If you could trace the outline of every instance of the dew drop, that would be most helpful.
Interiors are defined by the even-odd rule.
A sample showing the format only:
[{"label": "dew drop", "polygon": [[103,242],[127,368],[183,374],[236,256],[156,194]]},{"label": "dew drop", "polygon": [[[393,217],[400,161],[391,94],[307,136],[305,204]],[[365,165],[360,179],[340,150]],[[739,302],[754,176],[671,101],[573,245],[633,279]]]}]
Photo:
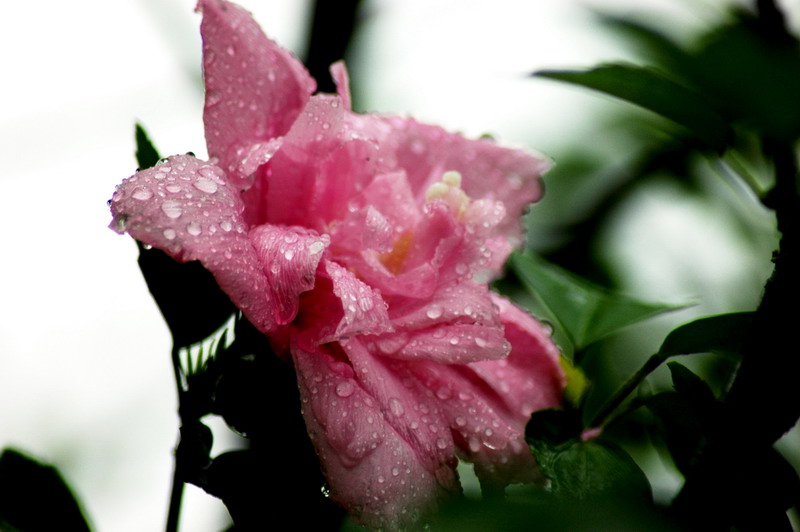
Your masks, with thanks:
[{"label": "dew drop", "polygon": [[324,249],[325,249],[325,243],[318,240],[316,242],[312,242],[312,243],[308,245],[308,252],[312,254],[313,255],[315,255]]},{"label": "dew drop", "polygon": [[177,219],[182,215],[182,211],[181,204],[176,201],[166,201],[161,205],[161,209],[166,216],[172,219]]},{"label": "dew drop", "polygon": [[404,413],[404,409],[400,401],[396,398],[391,398],[389,401],[389,405],[391,413],[396,417],[401,417]]},{"label": "dew drop", "polygon": [[284,252],[284,258],[288,261],[292,260],[294,256],[295,252],[293,251],[295,250],[289,249]]},{"label": "dew drop", "polygon": [[460,416],[459,416],[457,417],[456,417],[455,421],[458,426],[462,427],[466,425],[466,420],[464,417]]},{"label": "dew drop", "polygon": [[442,316],[443,312],[442,308],[437,305],[432,305],[427,309],[426,314],[428,318],[432,319],[436,319]]},{"label": "dew drop", "polygon": [[203,192],[211,194],[215,193],[218,189],[217,183],[207,178],[201,177],[194,182],[194,187]]},{"label": "dew drop", "polygon": [[447,441],[442,438],[438,438],[436,442],[436,446],[441,450],[443,450],[447,448]]},{"label": "dew drop", "polygon": [[163,236],[168,240],[173,240],[177,237],[176,231],[170,228],[168,228],[163,231]]},{"label": "dew drop", "polygon": [[348,381],[345,381],[338,384],[335,391],[338,396],[344,398],[351,396],[354,392],[354,387],[352,383]]},{"label": "dew drop", "polygon": [[399,468],[395,467],[394,466],[391,470],[392,475],[396,477],[397,476],[399,475]]},{"label": "dew drop", "polygon": [[459,343],[459,338],[454,336],[449,341],[450,344],[453,345],[458,345]]},{"label": "dew drop", "polygon": [[233,224],[228,220],[224,220],[218,225],[226,232],[230,232],[233,228]]},{"label": "dew drop", "polygon": [[187,231],[190,235],[195,236],[196,236],[200,235],[202,231],[201,226],[199,223],[195,222],[190,222],[187,227]]},{"label": "dew drop", "polygon": [[166,190],[171,193],[177,193],[181,191],[182,190],[180,186],[174,184],[170,184],[165,187]]},{"label": "dew drop", "polygon": [[153,195],[153,191],[148,188],[140,187],[136,189],[132,194],[132,198],[143,201],[150,199]]},{"label": "dew drop", "polygon": [[479,347],[486,347],[487,343],[488,342],[484,339],[478,336],[477,335],[474,339],[475,344]]}]

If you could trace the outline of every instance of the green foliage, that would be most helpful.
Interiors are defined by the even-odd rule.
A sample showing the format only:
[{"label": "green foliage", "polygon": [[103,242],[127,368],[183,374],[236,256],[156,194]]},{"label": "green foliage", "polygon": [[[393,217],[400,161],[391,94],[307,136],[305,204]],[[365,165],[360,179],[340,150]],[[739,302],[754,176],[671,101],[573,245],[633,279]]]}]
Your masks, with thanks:
[{"label": "green foliage", "polygon": [[21,531],[52,530],[89,531],[90,527],[77,500],[69,487],[55,467],[41,462],[16,449],[6,448],[0,456],[0,530],[11,532]]},{"label": "green foliage", "polygon": [[654,69],[622,64],[610,64],[583,71],[539,71],[534,75],[584,86],[630,102],[652,111],[673,121],[689,130],[708,147],[718,152],[722,152],[728,143],[729,133],[726,123],[703,97],[687,87],[683,86]]},{"label": "green foliage", "polygon": [[139,169],[145,169],[156,165],[160,158],[159,154],[142,125],[137,123],[135,127],[136,151],[136,157]]},{"label": "green foliage", "polygon": [[538,304],[535,310],[537,314],[551,320],[558,325],[555,333],[564,335],[566,339],[575,351],[579,351],[591,344],[625,327],[660,314],[685,307],[676,305],[646,303],[610,291],[589,282],[528,252],[524,254],[516,253],[511,258],[511,266]]}]

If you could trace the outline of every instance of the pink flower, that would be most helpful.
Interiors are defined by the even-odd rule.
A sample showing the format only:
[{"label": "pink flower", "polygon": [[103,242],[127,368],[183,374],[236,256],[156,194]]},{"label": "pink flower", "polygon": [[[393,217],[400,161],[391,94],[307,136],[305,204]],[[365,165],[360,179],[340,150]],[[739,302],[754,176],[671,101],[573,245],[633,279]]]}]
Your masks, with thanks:
[{"label": "pink flower", "polygon": [[364,525],[393,528],[412,523],[447,494],[461,490],[455,469],[458,456],[473,462],[480,480],[498,485],[535,480],[537,471],[522,434],[532,411],[560,404],[564,382],[556,348],[537,320],[487,289],[486,282],[497,275],[513,246],[521,241],[520,215],[541,193],[538,178],[548,164],[528,152],[500,147],[490,140],[471,140],[410,119],[351,113],[347,74],[341,62],[331,67],[339,94],[315,94],[315,83],[293,56],[268,39],[247,12],[222,0],[201,0],[206,98],[204,117],[210,162],[182,154],[125,179],[112,198],[113,229],[161,249],[180,261],[200,260],[244,315],[295,365],[305,421],[335,499]]}]

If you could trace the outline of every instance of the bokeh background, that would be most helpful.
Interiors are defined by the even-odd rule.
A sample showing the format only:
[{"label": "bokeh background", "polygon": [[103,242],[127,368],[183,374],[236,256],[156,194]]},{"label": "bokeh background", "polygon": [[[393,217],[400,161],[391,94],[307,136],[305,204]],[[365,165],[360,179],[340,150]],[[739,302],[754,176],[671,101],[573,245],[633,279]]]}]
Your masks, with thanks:
[{"label": "bokeh background", "polygon": [[[106,229],[111,217],[106,204],[116,184],[135,171],[133,125],[141,120],[161,153],[204,153],[199,22],[192,0],[81,0],[73,1],[7,2],[0,17],[0,298],[0,447],[16,446],[58,466],[81,499],[95,529],[103,531],[155,530],[164,526],[178,420],[168,332],[137,268],[135,243]],[[548,196],[530,215],[529,245],[572,270],[643,299],[696,305],[636,327],[607,345],[591,364],[611,384],[624,378],[656,348],[670,327],[701,315],[754,308],[769,270],[775,239],[772,217],[743,189],[724,177],[725,169],[693,161],[694,187],[682,186],[668,175],[655,176],[608,207],[600,225],[575,231],[577,224],[617,187],[646,144],[658,137],[662,124],[646,113],[576,88],[527,76],[540,68],[587,67],[604,60],[636,60],[636,51],[598,22],[597,11],[649,21],[685,42],[724,19],[735,0],[363,0],[347,59],[358,110],[405,114],[474,136],[490,133],[503,142],[537,149],[557,161],[556,169],[547,177]],[[303,58],[308,41],[311,1],[251,0],[244,3],[272,38]],[[189,486],[182,519],[184,530],[220,530],[227,522],[222,504]],[[637,456],[651,476],[657,498],[668,499],[678,479],[655,456]],[[793,433],[779,443],[798,467],[799,438]],[[796,32],[800,27],[800,3],[786,0],[781,3]],[[236,444],[233,438],[219,437],[216,450]],[[658,373],[650,386],[668,385]]]}]

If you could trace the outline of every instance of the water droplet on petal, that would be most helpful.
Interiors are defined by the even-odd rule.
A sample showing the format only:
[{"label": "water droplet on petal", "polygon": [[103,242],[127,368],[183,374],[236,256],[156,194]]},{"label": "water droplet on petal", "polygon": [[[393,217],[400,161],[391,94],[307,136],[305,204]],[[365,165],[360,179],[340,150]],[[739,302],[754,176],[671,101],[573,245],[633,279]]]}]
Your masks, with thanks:
[{"label": "water droplet on petal", "polygon": [[295,251],[291,249],[289,249],[284,252],[284,256],[287,261],[289,261],[293,259]]},{"label": "water droplet on petal", "polygon": [[338,384],[335,391],[338,396],[344,398],[348,397],[352,395],[354,391],[354,387],[352,383],[348,381],[345,381]]},{"label": "water droplet on petal", "polygon": [[217,183],[207,178],[201,177],[194,182],[194,187],[203,192],[211,194],[215,193],[218,189]]},{"label": "water droplet on petal", "polygon": [[404,409],[400,401],[396,398],[391,398],[389,401],[389,405],[391,413],[396,417],[401,417],[404,413]]},{"label": "water droplet on petal", "polygon": [[447,441],[442,438],[438,438],[436,442],[436,444],[439,449],[443,450],[447,448]]},{"label": "water droplet on petal", "polygon": [[180,186],[174,184],[170,184],[165,187],[166,190],[171,193],[177,193],[181,191],[182,190]]},{"label": "water droplet on petal", "polygon": [[432,305],[427,309],[426,314],[428,318],[432,319],[436,319],[442,316],[443,312],[442,308],[437,305]]},{"label": "water droplet on petal", "polygon": [[153,195],[153,192],[149,188],[139,187],[134,190],[132,194],[132,198],[143,201],[150,199]]},{"label": "water droplet on petal", "polygon": [[200,235],[202,231],[201,226],[199,223],[195,222],[190,222],[187,227],[187,231],[190,235],[195,236],[196,236]]},{"label": "water droplet on petal", "polygon": [[391,471],[392,475],[396,477],[397,476],[399,475],[399,468],[395,467],[393,467]]},{"label": "water droplet on petal", "polygon": [[230,232],[233,228],[233,224],[228,220],[224,220],[218,225],[226,232]]},{"label": "water droplet on petal", "polygon": [[475,344],[479,347],[486,347],[487,343],[488,342],[484,339],[478,336],[477,335],[474,339]]},{"label": "water droplet on petal", "polygon": [[466,425],[466,420],[464,417],[460,416],[459,416],[457,417],[456,417],[455,421],[458,426],[462,427]]},{"label": "water droplet on petal", "polygon": [[163,235],[166,239],[171,240],[175,239],[177,235],[175,230],[171,229],[172,228],[168,228],[163,231]]},{"label": "water droplet on petal", "polygon": [[177,219],[182,215],[182,211],[181,204],[176,201],[166,201],[161,205],[161,209],[166,216],[172,219]]}]

